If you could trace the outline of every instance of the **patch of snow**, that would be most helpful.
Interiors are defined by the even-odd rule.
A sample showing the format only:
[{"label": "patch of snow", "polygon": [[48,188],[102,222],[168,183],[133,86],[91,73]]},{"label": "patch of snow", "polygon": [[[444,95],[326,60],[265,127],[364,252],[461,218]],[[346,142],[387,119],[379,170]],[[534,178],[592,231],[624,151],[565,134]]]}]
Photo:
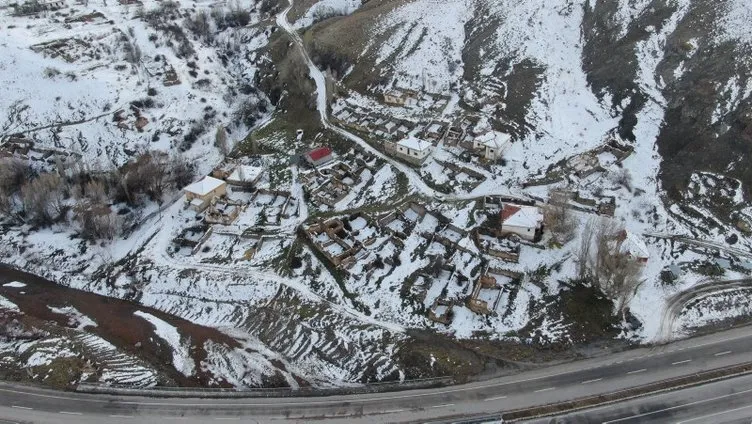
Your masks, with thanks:
[{"label": "patch of snow", "polygon": [[190,355],[189,348],[190,346],[183,342],[177,328],[162,320],[150,314],[141,311],[137,311],[133,314],[148,321],[154,326],[155,334],[164,340],[171,347],[173,354],[173,365],[177,371],[181,372],[184,376],[190,376],[194,374],[195,370],[195,361]]},{"label": "patch of snow", "polygon": [[65,315],[69,317],[69,325],[79,330],[83,330],[87,327],[97,327],[97,323],[87,316],[78,311],[77,309],[71,306],[68,306],[60,308],[49,306],[48,307],[51,311],[57,314]]},{"label": "patch of snow", "polygon": [[14,312],[18,312],[19,310],[18,306],[17,305],[6,298],[2,296],[0,296],[0,309],[4,309],[9,310]]}]

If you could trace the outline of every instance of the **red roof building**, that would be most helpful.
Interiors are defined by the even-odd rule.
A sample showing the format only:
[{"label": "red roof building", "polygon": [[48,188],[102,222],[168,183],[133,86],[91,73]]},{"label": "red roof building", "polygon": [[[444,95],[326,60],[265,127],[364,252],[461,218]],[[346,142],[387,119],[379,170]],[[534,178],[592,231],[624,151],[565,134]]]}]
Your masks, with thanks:
[{"label": "red roof building", "polygon": [[508,204],[503,206],[503,208],[500,213],[501,221],[503,223],[509,219],[511,217],[521,210],[518,206]]},{"label": "red roof building", "polygon": [[313,166],[320,166],[325,164],[333,160],[333,154],[332,150],[328,147],[322,147],[309,151],[305,156],[306,161]]}]

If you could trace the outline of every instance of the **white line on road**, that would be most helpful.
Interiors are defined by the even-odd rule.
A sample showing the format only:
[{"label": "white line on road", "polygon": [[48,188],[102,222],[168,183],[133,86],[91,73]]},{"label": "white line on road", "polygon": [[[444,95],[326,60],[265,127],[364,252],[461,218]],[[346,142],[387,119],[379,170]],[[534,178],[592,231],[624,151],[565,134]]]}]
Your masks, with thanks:
[{"label": "white line on road", "polygon": [[135,417],[128,415],[120,415],[114,414],[116,415],[109,415],[109,417],[114,418],[126,418],[130,419]]},{"label": "white line on road", "polygon": [[71,415],[82,415],[82,413],[78,412],[63,411],[59,411],[60,414]]},{"label": "white line on road", "polygon": [[717,357],[719,356],[722,356],[727,355],[732,353],[732,351],[722,351],[724,352],[720,352],[713,355]]},{"label": "white line on road", "polygon": [[241,419],[238,417],[216,417],[215,420],[233,420],[233,421]]},{"label": "white line on road", "polygon": [[746,409],[752,408],[752,405],[748,405],[746,406],[737,408],[719,412],[699,417],[697,417],[678,422],[677,424],[681,424],[690,422],[694,421],[703,420],[703,422],[709,422],[704,420],[708,418],[735,412]]},{"label": "white line on road", "polygon": [[627,374],[632,375],[630,374],[634,374],[641,373],[647,371],[647,369],[639,369],[641,370],[636,370],[627,372]]},{"label": "white line on road", "polygon": [[505,399],[508,397],[506,396],[495,396],[497,397],[493,397],[485,399],[483,400],[485,401],[493,401],[498,400]]},{"label": "white line on road", "polygon": [[454,406],[454,404],[452,403],[448,404],[443,404],[431,406],[431,408],[438,408]]},{"label": "white line on road", "polygon": [[554,387],[550,387],[548,388],[540,389],[535,391],[536,393],[550,391],[555,389]]},{"label": "white line on road", "polygon": [[603,378],[595,378],[597,379],[585,380],[587,381],[582,381],[581,384],[587,384],[597,382],[603,380]]},{"label": "white line on road", "polygon": [[21,406],[12,405],[11,407],[13,408],[27,410],[32,410],[33,408]]},{"label": "white line on road", "polygon": [[405,411],[405,409],[395,409],[393,410],[389,410],[381,412],[384,414],[387,414],[400,413]]},{"label": "white line on road", "polygon": [[701,400],[675,406],[659,410],[621,418],[609,421],[604,422],[601,424],[610,424],[633,419],[647,416],[659,413],[677,409],[684,407],[700,404],[717,400],[752,392],[752,389],[748,389],[743,391],[735,393],[720,396],[708,399]]},{"label": "white line on road", "polygon": [[688,363],[692,361],[691,359],[686,359],[688,360],[676,361],[678,362],[673,362],[672,365],[678,365]]},{"label": "white line on road", "polygon": [[[471,390],[481,390],[486,388],[507,386],[581,372],[583,368],[572,370],[568,369],[560,371],[550,372],[525,378],[515,378],[505,381],[497,381],[465,387],[454,387],[437,391],[411,394],[403,393],[398,396],[387,396],[368,398],[364,397],[347,400],[352,403],[364,403],[412,398],[412,399],[443,394],[463,392]],[[110,403],[112,400],[99,399],[88,397],[77,397],[66,395],[54,395],[43,393],[36,393],[32,391],[7,388],[0,388],[0,392],[21,394],[32,397],[101,404]],[[229,406],[268,406],[268,403],[256,402],[247,402],[231,403],[219,401],[213,402],[196,402],[194,406],[218,408]],[[749,338],[749,333],[716,339],[693,345],[693,349]],[[328,405],[337,403],[337,401],[329,400],[310,401],[293,401],[279,402],[275,406],[295,406]],[[121,401],[119,405],[168,406],[174,406],[176,402],[152,401]],[[584,367],[585,370],[603,368],[604,364],[596,363],[589,366]],[[167,419],[185,419],[182,417],[161,417]],[[662,355],[668,352],[661,352],[657,355]]]}]

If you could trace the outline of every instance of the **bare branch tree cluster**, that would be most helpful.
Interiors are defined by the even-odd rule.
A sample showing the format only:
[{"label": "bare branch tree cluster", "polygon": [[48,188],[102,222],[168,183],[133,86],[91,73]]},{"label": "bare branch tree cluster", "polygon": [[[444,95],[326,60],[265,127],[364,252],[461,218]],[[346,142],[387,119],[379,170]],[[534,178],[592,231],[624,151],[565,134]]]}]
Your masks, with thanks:
[{"label": "bare branch tree cluster", "polygon": [[[20,159],[8,158],[0,160],[0,215],[22,223],[44,226],[59,222],[76,223],[82,237],[92,240],[113,238],[123,230],[123,221],[111,208],[112,204],[125,203],[136,211],[148,199],[161,204],[165,193],[169,189],[178,190],[191,182],[194,175],[194,168],[180,154],[168,159],[154,152],[144,152],[121,168],[104,171],[94,171],[81,164],[70,165],[59,162],[55,170],[36,174],[29,163]],[[138,213],[131,213],[128,219],[137,219]]]},{"label": "bare branch tree cluster", "polygon": [[623,310],[639,284],[642,270],[642,266],[622,250],[623,237],[620,236],[624,229],[614,220],[603,218],[592,218],[581,232],[581,245],[577,256],[578,268],[581,279],[587,279],[597,284],[607,296],[614,301],[619,311]]}]

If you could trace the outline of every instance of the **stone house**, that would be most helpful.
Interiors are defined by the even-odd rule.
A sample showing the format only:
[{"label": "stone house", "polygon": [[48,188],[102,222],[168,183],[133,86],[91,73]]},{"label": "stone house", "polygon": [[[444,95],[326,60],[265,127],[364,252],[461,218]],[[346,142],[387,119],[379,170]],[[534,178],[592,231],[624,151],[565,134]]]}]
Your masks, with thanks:
[{"label": "stone house", "polygon": [[200,212],[206,209],[214,199],[223,196],[227,195],[227,184],[223,181],[210,176],[206,176],[201,180],[185,187],[184,190],[189,207],[196,212]]}]

